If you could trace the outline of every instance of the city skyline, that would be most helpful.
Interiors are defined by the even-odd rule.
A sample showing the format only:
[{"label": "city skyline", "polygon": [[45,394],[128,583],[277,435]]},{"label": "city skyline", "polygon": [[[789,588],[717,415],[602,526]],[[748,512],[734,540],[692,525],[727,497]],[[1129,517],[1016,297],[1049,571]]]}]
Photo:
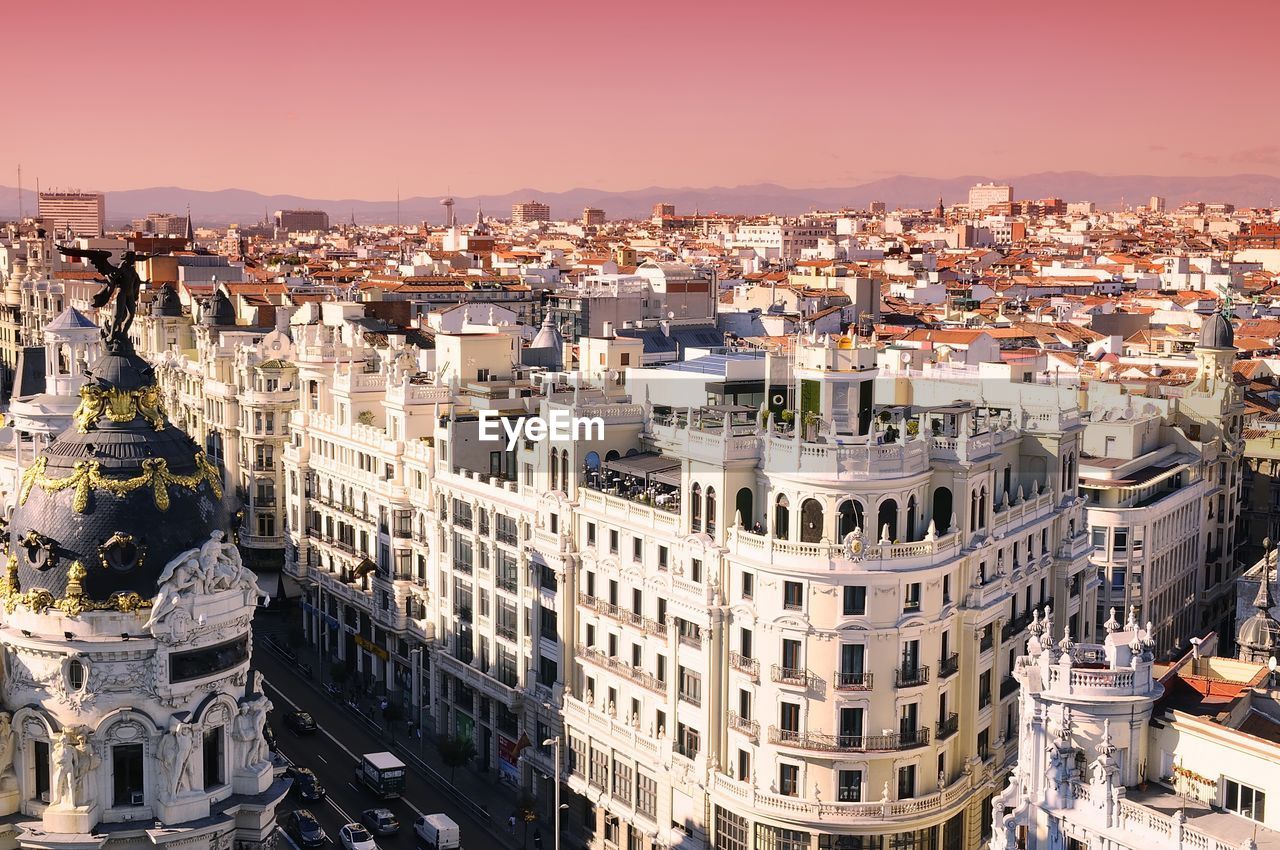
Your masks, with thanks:
[{"label": "city skyline", "polygon": [[[10,46],[16,67],[41,66],[47,92],[77,92],[92,69],[107,69],[101,84],[112,96],[58,95],[28,105],[27,125],[43,127],[37,137],[12,134],[0,142],[0,158],[44,184],[112,190],[183,183],[197,190],[237,186],[263,192],[358,198],[434,195],[466,185],[470,193],[495,193],[533,184],[552,192],[585,185],[612,191],[650,185],[745,185],[768,182],[801,188],[852,185],[891,175],[1013,174],[1051,169],[1178,175],[1280,174],[1280,146],[1268,143],[1280,126],[1273,111],[1261,109],[1266,75],[1250,75],[1238,57],[1263,54],[1280,12],[1259,6],[1246,29],[1186,3],[1116,8],[1093,5],[1072,16],[1052,16],[1001,3],[980,18],[936,4],[925,28],[907,29],[887,9],[818,8],[809,18],[767,21],[719,3],[687,8],[659,2],[623,15],[555,14],[503,3],[481,33],[459,8],[422,9],[392,4],[366,19],[303,18],[288,8],[262,8],[233,3],[126,25],[100,9],[83,8],[69,21],[26,7],[10,13],[20,30],[56,26],[76,47],[48,66],[41,39]],[[126,85],[112,70],[133,39],[154,66],[170,68],[179,93]],[[1215,133],[1188,140],[1178,129],[1209,98],[1214,102]],[[139,144],[139,129],[178,136],[180,144]],[[423,33],[398,48],[387,36],[392,19],[397,33]],[[199,40],[179,36],[189,25],[201,28]]]}]

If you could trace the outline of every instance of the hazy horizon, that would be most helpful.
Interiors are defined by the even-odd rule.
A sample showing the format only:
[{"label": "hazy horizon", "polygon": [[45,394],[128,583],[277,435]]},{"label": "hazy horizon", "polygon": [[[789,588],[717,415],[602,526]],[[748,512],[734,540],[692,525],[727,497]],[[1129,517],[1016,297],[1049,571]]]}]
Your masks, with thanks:
[{"label": "hazy horizon", "polygon": [[490,4],[482,21],[469,17],[470,7],[392,2],[364,15],[334,15],[308,5],[228,3],[173,7],[156,16],[124,16],[111,6],[15,6],[6,18],[13,32],[56,32],[57,38],[24,38],[7,45],[11,67],[32,70],[13,112],[13,130],[0,136],[0,182],[12,184],[21,163],[24,185],[113,191],[174,185],[205,192],[237,187],[261,193],[348,199],[500,194],[527,187],[550,192],[585,187],[612,192],[657,186],[728,187],[769,183],[798,189],[852,186],[895,175],[934,177],[1063,171],[1205,177],[1244,173],[1280,174],[1279,119],[1265,62],[1280,24],[1280,6],[1267,3],[1242,20],[1194,2],[1079,4],[1056,13],[1025,3],[995,2],[977,11],[947,3],[920,4],[908,20],[893,7],[823,2],[781,17],[729,2],[612,7],[573,1],[556,7],[510,2]]}]

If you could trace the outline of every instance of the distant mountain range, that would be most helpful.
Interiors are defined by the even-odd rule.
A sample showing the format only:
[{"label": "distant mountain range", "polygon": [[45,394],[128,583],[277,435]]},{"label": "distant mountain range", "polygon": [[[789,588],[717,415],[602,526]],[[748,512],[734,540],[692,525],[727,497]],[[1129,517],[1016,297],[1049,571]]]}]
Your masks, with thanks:
[{"label": "distant mountain range", "polygon": [[[874,200],[885,201],[889,208],[932,208],[941,196],[945,204],[965,202],[970,185],[991,181],[1012,184],[1016,199],[1059,197],[1069,201],[1092,201],[1102,209],[1146,203],[1151,195],[1163,195],[1171,206],[1191,200],[1231,202],[1239,206],[1272,206],[1280,201],[1280,176],[1254,174],[1202,177],[1135,175],[1107,176],[1071,170],[998,178],[981,175],[935,178],[899,175],[845,188],[794,189],[766,183],[733,187],[685,188],[652,187],[623,191],[578,188],[558,193],[525,188],[501,195],[456,198],[455,213],[461,221],[473,218],[478,206],[499,219],[509,217],[512,203],[533,199],[549,204],[554,218],[578,218],[585,206],[601,207],[611,219],[648,217],[655,202],[673,203],[679,213],[701,212],[798,214],[817,209],[860,208]],[[151,212],[183,212],[189,205],[197,225],[220,226],[235,222],[249,224],[278,209],[324,209],[335,223],[353,218],[363,224],[401,222],[442,222],[444,212],[437,197],[411,197],[396,201],[328,200],[286,195],[266,195],[242,189],[203,191],[169,186],[108,192],[106,204],[109,223],[122,224]],[[18,210],[17,190],[0,186],[0,219],[16,217]],[[37,208],[35,192],[23,189],[23,208],[29,216]]]}]

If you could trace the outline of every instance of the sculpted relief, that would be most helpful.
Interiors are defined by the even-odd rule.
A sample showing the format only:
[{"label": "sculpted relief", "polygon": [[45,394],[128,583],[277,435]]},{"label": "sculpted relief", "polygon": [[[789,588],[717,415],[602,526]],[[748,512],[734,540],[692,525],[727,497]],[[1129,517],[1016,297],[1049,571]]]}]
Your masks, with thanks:
[{"label": "sculpted relief", "polygon": [[205,598],[232,590],[242,592],[246,608],[256,604],[258,593],[256,578],[252,572],[244,567],[237,546],[225,541],[222,531],[214,531],[207,542],[200,547],[179,554],[166,567],[159,578],[160,588],[145,627],[157,638],[171,642],[182,641],[190,637],[198,621],[197,609]]}]

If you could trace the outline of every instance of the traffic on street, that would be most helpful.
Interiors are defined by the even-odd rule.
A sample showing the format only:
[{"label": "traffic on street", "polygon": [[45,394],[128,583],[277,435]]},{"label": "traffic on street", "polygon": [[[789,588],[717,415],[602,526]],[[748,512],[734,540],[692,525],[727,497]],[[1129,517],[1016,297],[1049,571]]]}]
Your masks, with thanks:
[{"label": "traffic on street", "polygon": [[[508,811],[494,811],[487,825],[410,766],[404,772],[402,796],[379,798],[360,777],[362,756],[387,752],[393,747],[340,701],[322,691],[283,658],[259,641],[253,655],[253,666],[264,674],[266,691],[274,706],[268,719],[276,750],[288,763],[287,772],[294,777],[293,787],[278,811],[278,823],[287,842],[299,848],[318,847],[335,850],[343,846],[343,828],[351,823],[363,824],[363,831],[347,830],[348,839],[365,831],[379,850],[419,850],[439,841],[436,850],[449,850],[453,840],[468,850],[511,850],[520,846],[521,830],[504,841],[497,836],[508,829]],[[318,839],[305,814],[298,818],[291,813],[300,809],[308,811],[324,834]],[[456,839],[451,840],[447,822],[456,823]],[[475,807],[486,808],[488,801],[474,800]],[[353,850],[369,850],[368,844],[360,844]],[[434,825],[442,821],[447,827],[441,831]],[[442,820],[429,817],[438,814],[448,816]]]}]

